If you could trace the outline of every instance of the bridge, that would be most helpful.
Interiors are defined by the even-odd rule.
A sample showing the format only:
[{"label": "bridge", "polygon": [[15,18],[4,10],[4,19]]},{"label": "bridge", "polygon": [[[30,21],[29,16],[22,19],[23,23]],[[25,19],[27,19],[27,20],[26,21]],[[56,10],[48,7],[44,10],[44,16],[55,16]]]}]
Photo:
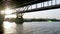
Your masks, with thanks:
[{"label": "bridge", "polygon": [[[6,8],[6,7],[10,7],[13,11],[13,9],[17,12],[15,12],[11,14],[16,14],[17,16],[17,20],[23,21],[23,17],[22,17],[24,13],[31,12],[39,11],[46,10],[55,9],[60,8],[60,5],[57,1],[59,0],[2,0],[4,1],[1,0],[0,2],[1,6],[0,7],[2,7],[4,8],[0,8],[0,10],[2,10]],[[4,5],[3,6],[3,4],[4,4]]]},{"label": "bridge", "polygon": [[[27,6],[23,6],[23,7],[15,8],[16,11],[17,11],[17,13],[27,13],[27,12],[35,12],[35,11],[49,10],[49,9],[56,9],[56,8],[60,8],[60,4],[57,4],[57,2],[56,2],[57,0],[55,0],[55,4],[53,5],[53,2],[52,1],[47,1],[47,3],[45,7],[45,2],[40,3],[40,5],[38,5],[39,3],[36,3],[37,4],[27,5]],[[39,8],[38,6],[40,6]],[[50,2],[50,3],[49,3]],[[49,4],[50,4],[50,5]],[[34,7],[34,8],[33,8]]]},{"label": "bridge", "polygon": [[[22,17],[24,14],[25,13],[38,11],[47,10],[60,8],[60,3],[56,2],[59,0],[0,0],[0,32],[2,34],[3,32],[3,26],[2,26],[4,19],[5,14],[1,14],[2,12],[1,11],[4,10],[4,12],[7,7],[12,8],[10,9],[17,11],[13,13],[11,14],[16,14],[17,15],[16,20],[15,22],[19,24],[21,24],[25,21],[23,21],[23,17]],[[13,11],[12,10],[12,12],[13,12]]]}]

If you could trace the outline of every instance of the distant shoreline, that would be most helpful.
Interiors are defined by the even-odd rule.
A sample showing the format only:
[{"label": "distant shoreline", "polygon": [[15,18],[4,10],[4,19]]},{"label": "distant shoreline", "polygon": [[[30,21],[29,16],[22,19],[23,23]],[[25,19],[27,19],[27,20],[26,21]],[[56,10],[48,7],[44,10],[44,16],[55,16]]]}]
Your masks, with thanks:
[{"label": "distant shoreline", "polygon": [[[53,21],[57,22],[55,21],[60,21],[60,20],[56,19],[23,19],[23,22],[47,22],[45,21],[51,22],[55,22]],[[11,19],[7,19],[4,21],[9,21],[13,22],[17,19],[13,18]]]},{"label": "distant shoreline", "polygon": [[45,21],[43,22],[47,21],[49,22],[56,21],[60,21],[60,20],[56,19],[24,19],[24,22],[34,22],[32,21],[36,22],[36,21],[40,22]]}]

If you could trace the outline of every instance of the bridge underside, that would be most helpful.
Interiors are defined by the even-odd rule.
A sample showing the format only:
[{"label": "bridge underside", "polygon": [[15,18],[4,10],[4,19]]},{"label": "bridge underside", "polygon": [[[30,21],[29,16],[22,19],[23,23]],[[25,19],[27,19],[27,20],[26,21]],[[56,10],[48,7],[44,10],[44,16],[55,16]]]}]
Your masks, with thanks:
[{"label": "bridge underside", "polygon": [[17,8],[25,6],[34,4],[43,2],[48,1],[50,0],[12,0],[11,2],[11,6],[15,7],[14,6],[16,7],[14,8]]},{"label": "bridge underside", "polygon": [[25,13],[30,12],[41,11],[46,10],[55,9],[60,8],[60,4],[58,5],[49,6],[45,7],[37,8],[29,10],[17,12],[20,13]]},{"label": "bridge underside", "polygon": [[50,1],[48,0],[0,0],[0,10],[6,9],[4,8],[6,7],[5,4],[9,6],[11,7],[9,8],[17,8],[29,5],[37,3],[45,2],[46,1]]},{"label": "bridge underside", "polygon": [[[50,9],[57,9],[57,8],[60,8],[60,4],[57,4],[57,0],[54,0],[54,2],[52,0],[51,1],[46,0],[47,1],[47,4],[46,4],[47,6],[45,6],[45,3],[44,3],[45,1],[42,0],[41,2],[39,2],[39,0],[35,0],[38,1],[38,2],[34,2],[34,3],[32,2],[32,4],[30,3],[27,4],[27,3],[25,4],[23,6],[21,5],[22,7],[19,8],[15,8],[20,10],[16,10],[19,15],[19,13],[35,12],[35,11],[50,10]],[[31,5],[35,5],[35,8],[33,8],[34,6]],[[38,7],[38,6],[41,6],[41,7]],[[53,3],[55,4],[53,5]],[[37,5],[38,3],[39,5]],[[51,4],[50,6],[49,4]],[[40,3],[40,4],[39,4]],[[31,8],[30,7],[31,7]],[[30,9],[29,9],[30,8]]]}]

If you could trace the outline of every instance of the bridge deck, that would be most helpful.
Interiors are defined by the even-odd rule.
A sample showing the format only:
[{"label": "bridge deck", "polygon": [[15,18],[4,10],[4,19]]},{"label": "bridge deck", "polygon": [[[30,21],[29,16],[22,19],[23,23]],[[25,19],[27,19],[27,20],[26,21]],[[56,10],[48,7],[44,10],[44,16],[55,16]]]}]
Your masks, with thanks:
[{"label": "bridge deck", "polygon": [[49,0],[12,0],[11,2],[11,6],[15,6],[15,8],[17,8],[25,6],[34,4],[43,2],[47,1],[51,1]]},{"label": "bridge deck", "polygon": [[53,9],[60,8],[60,4],[58,5],[49,6],[45,7],[37,8],[29,10],[17,12],[19,13],[23,13],[32,12],[39,11],[46,10]]}]

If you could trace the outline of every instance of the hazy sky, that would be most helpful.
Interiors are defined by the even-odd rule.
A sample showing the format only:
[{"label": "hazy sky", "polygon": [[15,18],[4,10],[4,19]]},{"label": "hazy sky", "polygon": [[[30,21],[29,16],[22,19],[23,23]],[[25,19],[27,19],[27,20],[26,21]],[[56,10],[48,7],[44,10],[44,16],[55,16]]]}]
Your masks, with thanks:
[{"label": "hazy sky", "polygon": [[23,17],[26,18],[55,18],[60,19],[60,9],[53,9],[55,10],[51,10],[39,11],[35,12],[25,13]]},{"label": "hazy sky", "polygon": [[[25,13],[23,17],[26,18],[55,18],[60,19],[60,7],[59,9],[47,10],[43,11],[39,11],[35,12]],[[60,0],[57,0],[57,4],[60,4]]]}]

